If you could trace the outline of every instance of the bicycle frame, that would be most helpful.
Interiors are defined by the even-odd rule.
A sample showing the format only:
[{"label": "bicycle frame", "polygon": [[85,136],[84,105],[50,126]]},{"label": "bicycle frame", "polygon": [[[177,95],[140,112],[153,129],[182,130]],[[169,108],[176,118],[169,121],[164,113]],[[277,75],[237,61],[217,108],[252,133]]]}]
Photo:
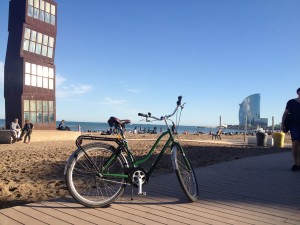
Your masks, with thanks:
[{"label": "bicycle frame", "polygon": [[[92,136],[84,135],[77,137],[76,144],[79,149],[83,151],[88,161],[92,164],[93,168],[97,171],[98,175],[102,177],[122,177],[127,178],[130,176],[127,174],[112,174],[103,172],[109,167],[111,163],[117,156],[123,152],[126,153],[130,161],[128,165],[129,169],[138,167],[145,162],[152,156],[158,145],[167,134],[169,137],[161,150],[159,154],[155,159],[149,170],[147,174],[149,178],[152,173],[165,152],[168,146],[175,144],[174,138],[171,131],[169,127],[168,127],[167,131],[164,132],[159,136],[146,156],[141,159],[137,160],[128,147],[126,139],[105,137]],[[98,168],[86,153],[83,147],[81,146],[82,140],[108,141],[109,142],[113,141],[117,143],[118,147],[115,152],[111,155],[103,165],[102,168]]]}]

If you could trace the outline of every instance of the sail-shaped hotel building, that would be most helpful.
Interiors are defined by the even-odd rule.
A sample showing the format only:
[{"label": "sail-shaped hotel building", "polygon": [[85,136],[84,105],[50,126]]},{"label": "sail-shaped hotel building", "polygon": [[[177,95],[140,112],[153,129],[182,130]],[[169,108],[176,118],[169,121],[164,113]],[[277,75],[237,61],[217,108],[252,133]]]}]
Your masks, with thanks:
[{"label": "sail-shaped hotel building", "polygon": [[260,118],[260,101],[261,97],[259,93],[251,95],[247,97],[246,97],[240,105],[239,114],[239,124],[240,126],[244,126],[246,121],[247,121],[247,125],[257,126],[257,125],[265,127],[266,126],[268,126],[268,119],[266,118]]}]

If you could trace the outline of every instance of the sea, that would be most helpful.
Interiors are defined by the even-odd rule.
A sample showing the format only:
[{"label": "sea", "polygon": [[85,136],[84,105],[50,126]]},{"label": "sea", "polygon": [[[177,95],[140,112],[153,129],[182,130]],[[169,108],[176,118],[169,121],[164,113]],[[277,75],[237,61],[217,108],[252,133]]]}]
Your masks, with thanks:
[{"label": "sea", "polygon": [[[73,131],[77,131],[79,130],[83,132],[105,132],[110,128],[108,124],[109,123],[97,122],[83,122],[65,121],[65,124]],[[147,132],[151,131],[156,127],[157,132],[163,132],[167,130],[167,127],[163,124],[158,124],[149,123],[145,124],[127,124],[126,127],[126,131],[129,132],[134,130],[135,129],[138,131],[142,130]],[[209,134],[210,132],[215,133],[219,129],[216,127],[203,127],[195,126],[179,125],[177,128],[177,132],[180,134],[187,132],[191,134],[204,133]],[[243,132],[242,130],[228,129],[221,129],[226,133],[239,133]],[[4,119],[0,119],[0,129],[5,127],[5,121]],[[61,121],[56,121],[57,128],[60,122]]]}]

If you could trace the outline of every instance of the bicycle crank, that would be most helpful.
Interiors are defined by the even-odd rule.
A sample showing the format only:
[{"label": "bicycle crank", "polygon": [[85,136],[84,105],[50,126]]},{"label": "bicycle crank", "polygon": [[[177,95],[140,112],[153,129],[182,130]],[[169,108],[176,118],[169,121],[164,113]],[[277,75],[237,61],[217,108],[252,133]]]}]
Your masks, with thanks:
[{"label": "bicycle crank", "polygon": [[147,173],[144,169],[140,168],[136,168],[132,171],[131,176],[131,180],[132,184],[136,187],[138,187],[138,195],[146,195],[146,192],[143,192],[142,189],[142,185],[148,181]]}]

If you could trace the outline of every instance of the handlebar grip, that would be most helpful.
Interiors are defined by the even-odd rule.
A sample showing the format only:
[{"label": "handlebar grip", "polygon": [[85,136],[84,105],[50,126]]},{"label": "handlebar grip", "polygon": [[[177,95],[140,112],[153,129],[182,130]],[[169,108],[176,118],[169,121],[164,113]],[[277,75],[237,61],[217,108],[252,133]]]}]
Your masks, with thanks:
[{"label": "handlebar grip", "polygon": [[178,96],[177,106],[180,106],[181,104],[182,96]]},{"label": "handlebar grip", "polygon": [[138,116],[147,117],[149,116],[147,114],[139,113],[138,112]]}]

